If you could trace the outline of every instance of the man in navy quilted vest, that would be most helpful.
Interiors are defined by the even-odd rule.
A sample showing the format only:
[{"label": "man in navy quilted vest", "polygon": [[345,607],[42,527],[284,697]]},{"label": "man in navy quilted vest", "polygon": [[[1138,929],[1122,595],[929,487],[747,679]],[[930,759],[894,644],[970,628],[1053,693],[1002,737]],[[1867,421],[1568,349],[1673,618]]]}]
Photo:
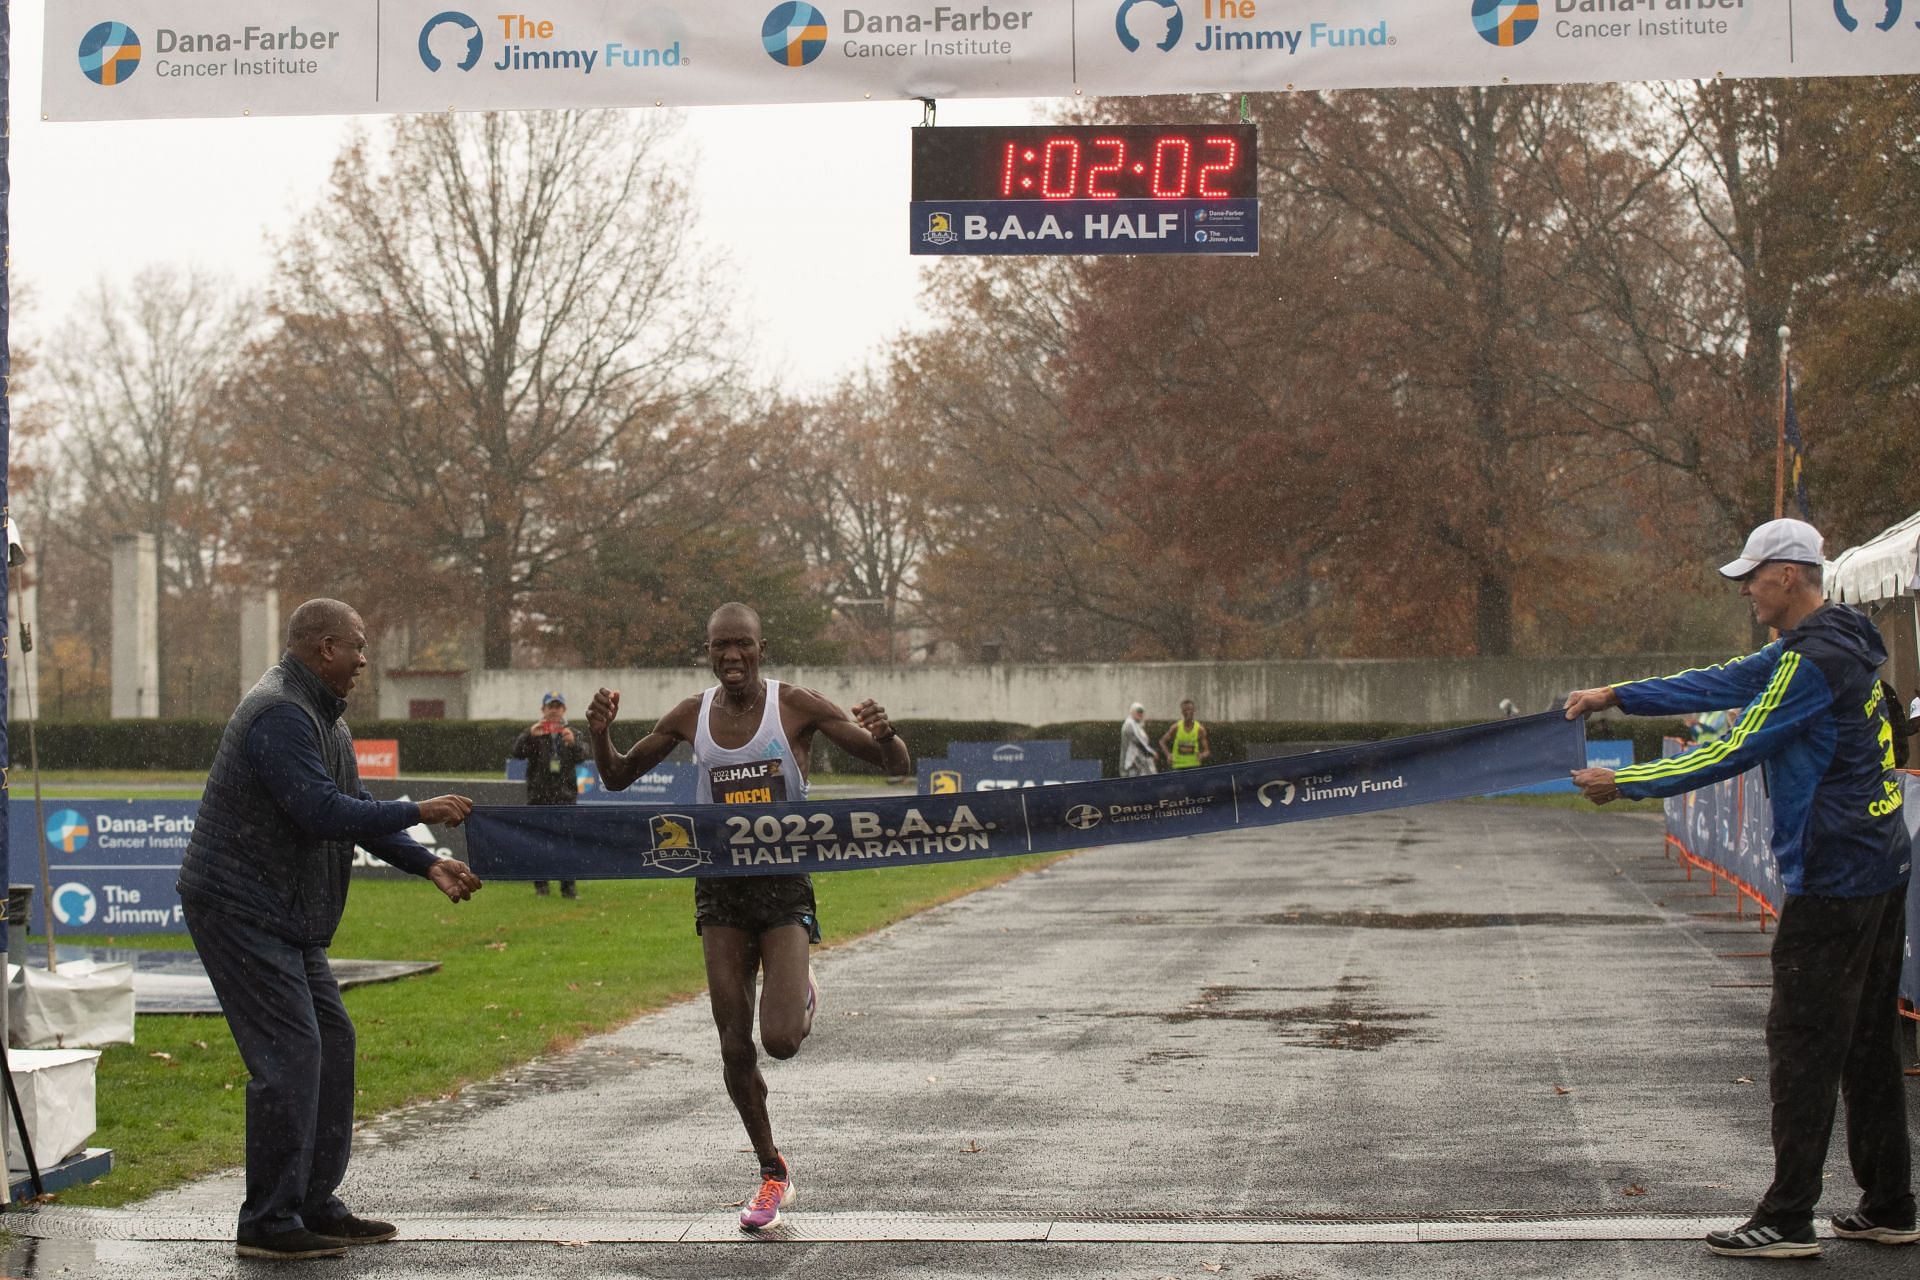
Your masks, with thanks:
[{"label": "man in navy quilted vest", "polygon": [[240,1256],[277,1260],[343,1255],[349,1246],[392,1240],[392,1225],[356,1217],[334,1193],[348,1164],[353,1119],[355,1035],[325,954],[344,909],[356,843],[401,869],[428,879],[454,903],[470,899],[480,880],[459,860],[438,857],[406,834],[417,823],[459,825],[472,806],[466,797],[447,795],[419,802],[376,802],[360,786],[352,740],[341,713],[367,659],[364,623],[355,611],[340,601],[321,599],[302,604],[289,620],[287,651],[243,699],[223,732],[177,882],[186,922],[251,1078],[246,1088],[246,1195],[240,1213],[235,1249]]}]

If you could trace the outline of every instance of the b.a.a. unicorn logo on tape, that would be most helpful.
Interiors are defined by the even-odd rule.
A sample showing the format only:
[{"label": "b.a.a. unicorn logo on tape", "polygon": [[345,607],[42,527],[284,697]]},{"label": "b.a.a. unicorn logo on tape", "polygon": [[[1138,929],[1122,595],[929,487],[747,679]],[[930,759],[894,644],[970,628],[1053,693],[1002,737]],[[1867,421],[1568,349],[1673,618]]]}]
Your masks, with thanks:
[{"label": "b.a.a. unicorn logo on tape", "polygon": [[646,865],[677,873],[681,873],[712,863],[711,853],[696,846],[694,822],[688,815],[669,813],[651,815],[649,823],[652,847],[644,858]]}]

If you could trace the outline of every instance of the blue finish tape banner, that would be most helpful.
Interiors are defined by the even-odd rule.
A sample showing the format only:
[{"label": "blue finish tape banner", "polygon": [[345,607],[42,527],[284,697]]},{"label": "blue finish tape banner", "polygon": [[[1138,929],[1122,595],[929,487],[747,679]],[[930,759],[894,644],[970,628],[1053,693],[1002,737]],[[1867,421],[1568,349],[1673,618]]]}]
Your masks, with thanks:
[{"label": "blue finish tape banner", "polygon": [[1148,776],[1004,791],[742,806],[691,806],[673,811],[605,806],[476,806],[466,828],[470,864],[483,878],[501,880],[655,878],[783,874],[925,864],[1079,849],[1093,845],[1163,839],[1375,811],[1486,794],[1561,776],[1585,763],[1585,724],[1549,713],[1315,753]]}]

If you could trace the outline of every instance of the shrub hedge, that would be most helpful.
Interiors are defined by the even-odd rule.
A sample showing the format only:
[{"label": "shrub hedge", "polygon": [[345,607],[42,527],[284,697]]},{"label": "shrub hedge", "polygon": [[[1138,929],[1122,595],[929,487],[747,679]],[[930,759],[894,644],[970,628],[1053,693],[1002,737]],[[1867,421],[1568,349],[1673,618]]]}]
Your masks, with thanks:
[{"label": "shrub hedge", "polygon": [[[42,768],[53,770],[205,770],[211,761],[225,723],[210,721],[124,720],[101,722],[41,722],[37,728]],[[356,738],[399,740],[402,771],[410,776],[500,771],[513,739],[526,725],[521,721],[374,720],[354,723]],[[950,741],[1070,740],[1075,758],[1099,759],[1108,777],[1118,773],[1118,723],[1113,721],[1071,722],[1031,727],[999,721],[901,720],[897,725],[917,757],[942,755]],[[1449,726],[1392,722],[1333,724],[1299,722],[1240,722],[1208,724],[1213,764],[1244,761],[1254,744],[1300,744],[1304,751],[1316,743],[1367,741],[1416,733]],[[1656,758],[1662,736],[1679,732],[1678,720],[1609,718],[1591,722],[1590,731],[1594,738],[1631,738],[1637,760]],[[814,767],[819,772],[874,774],[879,771],[816,740]],[[25,725],[11,725],[13,763],[23,765],[27,761]],[[1165,725],[1157,720],[1149,725],[1156,738]]]}]

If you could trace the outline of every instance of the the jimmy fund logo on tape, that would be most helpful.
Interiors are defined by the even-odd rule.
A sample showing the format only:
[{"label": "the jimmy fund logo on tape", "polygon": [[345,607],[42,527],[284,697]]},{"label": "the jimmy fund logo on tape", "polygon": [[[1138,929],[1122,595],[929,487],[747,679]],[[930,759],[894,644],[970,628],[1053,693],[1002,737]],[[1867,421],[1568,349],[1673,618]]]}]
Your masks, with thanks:
[{"label": "the jimmy fund logo on tape", "polygon": [[714,803],[728,805],[778,803],[787,799],[782,760],[776,757],[747,763],[711,767],[710,782]]}]

